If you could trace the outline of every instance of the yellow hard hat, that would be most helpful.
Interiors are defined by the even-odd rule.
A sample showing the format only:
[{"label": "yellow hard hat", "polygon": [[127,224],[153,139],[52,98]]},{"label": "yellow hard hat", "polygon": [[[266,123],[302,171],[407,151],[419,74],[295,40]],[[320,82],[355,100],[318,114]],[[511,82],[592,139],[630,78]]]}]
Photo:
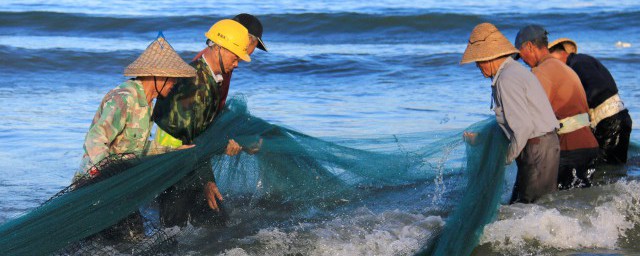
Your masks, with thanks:
[{"label": "yellow hard hat", "polygon": [[205,36],[216,44],[232,52],[246,62],[250,62],[251,58],[247,52],[247,48],[249,44],[249,34],[247,29],[239,23],[230,19],[224,19],[215,23],[205,34]]}]

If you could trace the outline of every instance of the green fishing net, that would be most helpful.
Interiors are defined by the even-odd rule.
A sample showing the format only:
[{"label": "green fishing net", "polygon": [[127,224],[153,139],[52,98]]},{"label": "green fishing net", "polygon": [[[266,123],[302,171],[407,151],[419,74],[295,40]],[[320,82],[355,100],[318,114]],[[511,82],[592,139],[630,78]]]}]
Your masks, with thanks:
[{"label": "green fishing net", "polygon": [[[449,216],[437,238],[426,241],[428,250],[421,252],[438,255],[466,255],[475,246],[483,226],[493,218],[502,192],[504,180],[504,160],[507,142],[493,119],[472,126],[467,130],[480,133],[478,141],[472,145],[462,142],[462,131],[443,132],[426,141],[423,147],[407,150],[398,139],[397,147],[380,150],[367,150],[344,146],[272,124],[250,114],[243,98],[233,98],[211,126],[195,140],[194,148],[139,158],[117,157],[100,173],[102,178],[70,186],[36,209],[0,226],[0,255],[84,254],[88,255],[121,253],[132,254],[157,254],[172,246],[172,234],[159,230],[150,238],[112,244],[100,234],[127,221],[140,221],[136,215],[141,206],[153,201],[159,194],[196,172],[213,170],[218,186],[230,195],[303,207],[307,205],[332,207],[372,196],[372,191],[382,188],[424,183],[442,183],[443,173],[461,177],[463,192],[454,197],[456,207],[441,210]],[[242,154],[236,157],[224,157],[224,151],[229,139],[233,139],[243,146],[250,146],[262,140],[261,150],[255,155]],[[186,229],[179,232],[190,232]]]},{"label": "green fishing net", "polygon": [[478,133],[476,141],[466,147],[466,167],[464,173],[466,184],[464,191],[453,212],[449,217],[444,227],[436,238],[431,241],[418,255],[470,255],[477,244],[482,233],[483,227],[494,219],[498,209],[503,189],[505,167],[504,163],[507,152],[508,142],[502,131],[492,119],[474,124],[467,131]]}]

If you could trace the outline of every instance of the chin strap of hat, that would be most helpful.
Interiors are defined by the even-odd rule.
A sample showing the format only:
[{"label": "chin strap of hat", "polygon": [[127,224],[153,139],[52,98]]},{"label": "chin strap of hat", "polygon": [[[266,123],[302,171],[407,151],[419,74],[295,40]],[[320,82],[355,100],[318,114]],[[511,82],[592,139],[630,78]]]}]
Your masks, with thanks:
[{"label": "chin strap of hat", "polygon": [[[227,74],[224,68],[224,64],[222,59],[220,49],[221,48],[219,45],[218,50],[218,56],[220,69],[222,74],[225,75]],[[213,52],[214,50],[215,43],[212,41],[208,39],[207,40],[207,47],[208,45]],[[214,74],[213,74],[211,75],[216,75]]]},{"label": "chin strap of hat", "polygon": [[158,91],[157,85],[156,76],[154,76],[154,87],[158,95],[156,96],[161,99],[165,97],[160,92],[164,90],[164,89],[168,80],[168,77],[166,77],[161,89],[159,90]]},{"label": "chin strap of hat", "polygon": [[226,71],[225,70],[223,61],[221,55],[220,48],[222,47],[218,47],[218,53],[220,69],[222,74],[225,75],[226,75]]}]

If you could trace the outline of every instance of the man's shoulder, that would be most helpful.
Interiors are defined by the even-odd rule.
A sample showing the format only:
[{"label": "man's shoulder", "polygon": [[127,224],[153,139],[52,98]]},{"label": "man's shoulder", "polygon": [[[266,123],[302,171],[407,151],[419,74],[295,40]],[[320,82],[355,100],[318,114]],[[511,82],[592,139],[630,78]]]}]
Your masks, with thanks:
[{"label": "man's shoulder", "polygon": [[521,64],[516,61],[511,61],[504,66],[499,78],[502,81],[516,82],[520,83],[531,79],[535,79],[532,73]]},{"label": "man's shoulder", "polygon": [[573,59],[575,59],[577,61],[596,61],[596,58],[590,55],[581,53],[575,53],[577,54],[573,54]]},{"label": "man's shoulder", "polygon": [[602,66],[602,64],[594,57],[590,55],[584,54],[571,54],[568,58],[567,63],[570,67],[575,68],[580,68],[578,69],[587,68],[593,66]]},{"label": "man's shoulder", "polygon": [[520,63],[518,61],[512,60],[504,64],[503,71],[503,72],[510,73],[516,72],[520,72],[527,71],[525,67]]},{"label": "man's shoulder", "polygon": [[532,72],[538,76],[552,77],[556,74],[561,75],[566,75],[574,72],[570,67],[561,61],[553,57],[549,57],[541,62],[538,66],[532,69]]},{"label": "man's shoulder", "polygon": [[129,80],[122,83],[107,93],[103,101],[108,102],[115,102],[119,105],[126,104],[131,104],[135,100],[137,92],[135,82],[131,80]]},{"label": "man's shoulder", "polygon": [[191,95],[197,90],[200,89],[196,84],[196,82],[195,78],[189,77],[191,78],[178,78],[173,88],[167,97],[167,98],[171,98],[175,97],[180,98]]},{"label": "man's shoulder", "polygon": [[567,65],[566,64],[559,60],[555,58],[551,57],[547,57],[547,59],[545,59],[538,65],[538,69],[539,68],[546,71],[558,68],[558,67],[562,67]]}]

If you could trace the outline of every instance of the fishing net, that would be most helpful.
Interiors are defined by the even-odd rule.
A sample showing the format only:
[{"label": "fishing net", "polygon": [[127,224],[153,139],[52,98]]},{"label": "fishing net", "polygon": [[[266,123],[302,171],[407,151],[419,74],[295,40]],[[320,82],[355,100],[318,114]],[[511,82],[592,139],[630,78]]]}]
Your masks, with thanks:
[{"label": "fishing net", "polygon": [[466,147],[466,165],[464,178],[466,182],[465,190],[455,209],[448,219],[439,236],[432,240],[428,247],[424,248],[418,255],[470,255],[477,244],[484,226],[494,219],[498,209],[503,189],[505,167],[504,163],[507,152],[508,142],[502,131],[493,120],[487,120],[475,124],[468,128],[468,131],[477,133],[476,141]]},{"label": "fishing net", "polygon": [[[446,199],[456,201],[457,209],[440,209],[449,216],[439,236],[429,241],[429,251],[421,252],[439,255],[466,255],[475,246],[483,226],[494,216],[503,187],[504,160],[507,143],[493,119],[476,124],[467,130],[479,133],[477,141],[471,145],[462,142],[462,131],[443,132],[424,142],[427,146],[409,150],[402,145],[402,138],[392,137],[393,147],[370,150],[358,149],[319,139],[269,123],[250,114],[243,98],[234,98],[208,129],[196,139],[194,148],[139,158],[117,157],[99,171],[101,178],[74,184],[34,210],[0,226],[0,255],[39,255],[55,253],[70,254],[157,254],[174,245],[174,234],[168,229],[158,229],[150,236],[134,235],[124,241],[114,241],[104,234],[115,227],[140,222],[140,206],[151,203],[159,194],[197,172],[214,172],[218,186],[230,195],[302,207],[309,206],[329,208],[371,196],[372,192],[387,187],[394,187],[420,183],[435,183],[435,189],[444,189],[442,181],[448,175],[458,177],[464,190]],[[253,155],[243,154],[232,158],[223,156],[226,145],[231,137],[243,146],[251,146],[262,140],[260,151]],[[185,228],[178,232],[190,232]]]}]

